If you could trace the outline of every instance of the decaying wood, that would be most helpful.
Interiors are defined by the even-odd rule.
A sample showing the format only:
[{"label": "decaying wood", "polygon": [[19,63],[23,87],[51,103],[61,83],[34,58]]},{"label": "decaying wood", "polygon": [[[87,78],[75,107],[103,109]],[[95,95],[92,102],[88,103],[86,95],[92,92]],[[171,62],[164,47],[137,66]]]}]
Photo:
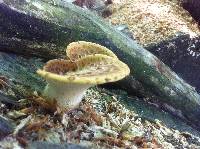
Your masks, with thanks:
[{"label": "decaying wood", "polygon": [[[65,57],[65,48],[71,41],[84,40],[94,42],[101,44],[109,48],[124,62],[130,67],[132,80],[127,79],[119,85],[130,84],[126,88],[147,97],[153,97],[161,102],[165,103],[170,106],[179,111],[179,116],[183,118],[183,117],[200,127],[200,96],[193,88],[180,78],[156,57],[132,40],[106,23],[100,18],[93,14],[87,11],[67,3],[65,4],[58,0],[54,0],[55,4],[47,3],[40,1],[28,1],[22,0],[17,2],[8,0],[0,1],[0,49],[9,52],[13,52],[25,55],[32,55],[48,59],[61,57],[61,55]],[[37,86],[38,77],[37,77],[32,74],[34,79],[32,80],[31,87]],[[20,68],[18,76],[14,75],[9,76],[13,78],[17,78],[24,73]],[[0,68],[0,73],[5,72],[6,66],[4,66],[5,69]],[[17,74],[10,69],[7,74],[11,73]],[[26,74],[29,75],[27,71],[25,71]]]},{"label": "decaying wood", "polygon": [[[21,57],[21,56],[9,53],[0,52],[0,75],[5,76],[9,81],[9,86],[8,86],[6,91],[3,92],[10,92],[8,93],[12,95],[15,94],[15,98],[22,97],[26,96],[27,97],[32,95],[34,91],[39,91],[43,89],[45,85],[45,82],[35,73],[37,69],[42,67],[43,63],[41,59],[35,58],[30,58]],[[0,93],[0,101],[5,101],[10,103],[10,102],[15,104],[12,97],[8,97],[2,94],[2,96]]]}]

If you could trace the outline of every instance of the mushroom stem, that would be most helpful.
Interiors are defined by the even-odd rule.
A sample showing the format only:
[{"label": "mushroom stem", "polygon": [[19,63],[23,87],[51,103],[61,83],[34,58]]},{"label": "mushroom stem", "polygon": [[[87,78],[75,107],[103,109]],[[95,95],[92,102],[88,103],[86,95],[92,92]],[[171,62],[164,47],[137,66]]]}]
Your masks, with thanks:
[{"label": "mushroom stem", "polygon": [[81,101],[84,94],[89,87],[94,86],[91,84],[80,84],[62,83],[48,82],[48,83],[44,90],[43,95],[45,97],[49,100],[51,101],[56,100],[57,104],[61,109],[72,108],[76,107]]}]

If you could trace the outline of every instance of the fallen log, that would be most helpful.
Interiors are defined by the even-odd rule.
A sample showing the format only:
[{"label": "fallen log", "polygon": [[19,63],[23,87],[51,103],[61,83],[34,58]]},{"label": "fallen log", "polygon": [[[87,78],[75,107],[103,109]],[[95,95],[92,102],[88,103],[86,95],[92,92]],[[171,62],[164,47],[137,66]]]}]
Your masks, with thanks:
[{"label": "fallen log", "polygon": [[54,5],[50,3],[46,3],[41,1],[28,1],[22,0],[18,2],[6,0],[0,0],[0,48],[7,52],[13,52],[25,55],[33,55],[49,59],[65,55],[65,51],[66,45],[73,41],[84,40],[99,43],[111,49],[119,58],[119,59],[128,64],[131,70],[131,77],[123,81],[120,85],[132,90],[143,96],[155,99],[172,107],[178,111],[178,116],[182,118],[186,119],[200,127],[200,96],[193,88],[180,78],[156,57],[132,40],[123,34],[107,24],[100,18],[90,12],[67,3],[62,3],[54,0],[54,2],[59,2]]},{"label": "fallen log", "polygon": [[200,83],[199,85],[200,79],[200,75],[199,77],[200,71],[200,53],[199,49],[200,45],[200,37],[195,37],[191,38],[190,35],[186,34],[181,34],[174,36],[167,40],[162,41],[154,44],[152,44],[145,46],[146,49],[155,55],[163,62],[167,65],[174,71],[182,78],[196,89],[197,92],[200,93]]},{"label": "fallen log", "polygon": [[15,105],[17,104],[15,100],[16,98],[21,99],[19,98],[27,97],[33,95],[33,92],[43,90],[45,83],[41,78],[36,75],[36,70],[42,67],[43,63],[40,58],[25,58],[21,56],[9,53],[0,52],[0,76],[3,76],[7,78],[8,89],[3,90],[2,89],[3,93],[6,93],[12,97],[5,96],[4,94],[0,93],[0,101],[13,104]]}]

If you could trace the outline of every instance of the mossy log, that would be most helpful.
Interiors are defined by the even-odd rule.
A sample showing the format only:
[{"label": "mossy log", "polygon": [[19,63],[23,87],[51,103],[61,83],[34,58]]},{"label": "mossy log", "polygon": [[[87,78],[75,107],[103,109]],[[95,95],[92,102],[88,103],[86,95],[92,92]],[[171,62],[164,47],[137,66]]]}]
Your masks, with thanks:
[{"label": "mossy log", "polygon": [[4,89],[2,89],[3,93],[7,93],[9,95],[8,97],[2,94],[0,94],[0,101],[4,101],[7,100],[6,103],[14,104],[15,105],[17,104],[14,100],[13,98],[17,98],[20,99],[20,98],[32,96],[34,91],[40,91],[44,89],[45,85],[45,81],[44,81],[35,73],[37,69],[41,68],[42,67],[44,63],[41,59],[37,58],[23,57],[19,55],[8,53],[0,52],[0,76],[6,77],[7,83],[8,86]]},{"label": "mossy log", "polygon": [[[24,0],[16,1],[4,0],[0,0],[0,50],[7,52],[13,52],[25,55],[41,57],[47,59],[62,57],[65,57],[65,49],[68,44],[73,41],[84,40],[98,43],[105,46],[110,49],[124,62],[131,68],[131,76],[125,80],[121,82],[121,85],[134,92],[146,97],[150,97],[152,99],[156,99],[161,102],[171,106],[177,111],[179,117],[184,118],[194,123],[200,128],[200,96],[193,88],[180,78],[156,57],[122,33],[106,23],[100,18],[88,11],[75,6],[71,4],[59,2],[59,0],[54,0],[54,4],[42,1],[32,0],[28,1]],[[2,73],[2,68],[0,68],[0,73]]]}]

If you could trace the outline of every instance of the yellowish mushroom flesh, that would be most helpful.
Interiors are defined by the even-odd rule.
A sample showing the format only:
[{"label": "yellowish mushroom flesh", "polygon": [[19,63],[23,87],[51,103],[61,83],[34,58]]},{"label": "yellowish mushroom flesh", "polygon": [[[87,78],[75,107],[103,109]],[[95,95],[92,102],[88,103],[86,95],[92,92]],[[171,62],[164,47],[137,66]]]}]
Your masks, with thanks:
[{"label": "yellowish mushroom flesh", "polygon": [[130,71],[127,65],[117,59],[112,58],[112,57],[100,54],[94,54],[96,55],[91,55],[82,58],[74,62],[67,60],[52,60],[47,63],[42,70],[38,70],[37,73],[41,76],[47,80],[48,84],[45,89],[43,94],[47,99],[52,100],[56,100],[58,105],[62,109],[68,108],[72,108],[76,106],[80,103],[85,92],[88,88],[97,84],[102,84],[104,83],[117,81],[123,78],[128,75]]},{"label": "yellowish mushroom flesh", "polygon": [[75,61],[81,58],[89,55],[100,54],[106,55],[117,59],[117,56],[111,51],[107,48],[98,44],[90,42],[83,41],[79,41],[77,42],[73,42],[68,45],[66,50],[67,56],[68,56],[70,60]]}]

